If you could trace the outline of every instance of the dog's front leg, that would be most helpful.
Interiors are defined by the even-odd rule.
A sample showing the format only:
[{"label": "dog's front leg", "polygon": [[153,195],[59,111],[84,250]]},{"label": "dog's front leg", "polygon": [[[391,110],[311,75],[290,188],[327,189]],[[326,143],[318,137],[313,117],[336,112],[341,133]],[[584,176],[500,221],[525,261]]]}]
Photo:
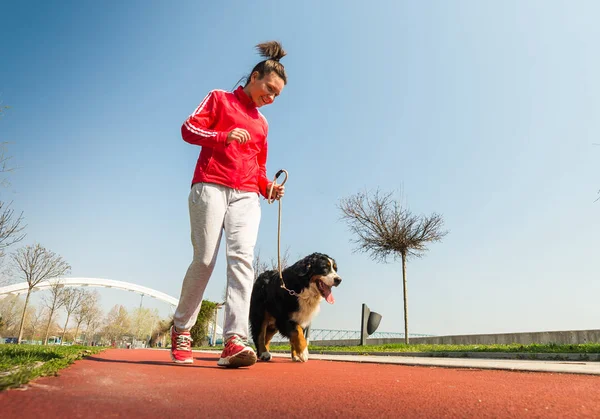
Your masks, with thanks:
[{"label": "dog's front leg", "polygon": [[291,347],[291,354],[293,361],[302,362],[307,362],[309,353],[308,352],[308,346],[304,336],[303,330],[300,325],[296,325],[296,327],[291,333],[290,339]]}]

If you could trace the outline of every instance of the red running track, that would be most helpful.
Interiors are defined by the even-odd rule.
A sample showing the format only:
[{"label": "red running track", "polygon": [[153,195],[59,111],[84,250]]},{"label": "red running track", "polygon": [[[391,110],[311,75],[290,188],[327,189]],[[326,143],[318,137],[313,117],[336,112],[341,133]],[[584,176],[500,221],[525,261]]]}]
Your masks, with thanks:
[{"label": "red running track", "polygon": [[219,355],[198,353],[194,365],[176,365],[171,363],[168,352],[156,350],[108,350],[100,354],[78,361],[55,377],[39,378],[23,389],[16,389],[0,392],[0,418],[162,417],[166,418],[245,417],[402,417],[416,418],[471,417],[519,418],[523,417],[566,418],[600,417],[600,376],[439,368],[311,360],[306,364],[294,363],[286,358],[275,358],[271,363],[259,363],[250,368],[231,370],[215,366]]}]

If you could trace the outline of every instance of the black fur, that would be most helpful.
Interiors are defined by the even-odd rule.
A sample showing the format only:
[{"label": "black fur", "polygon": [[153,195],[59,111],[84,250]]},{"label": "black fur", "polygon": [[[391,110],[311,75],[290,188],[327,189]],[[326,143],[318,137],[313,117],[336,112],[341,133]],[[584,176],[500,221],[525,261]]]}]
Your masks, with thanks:
[{"label": "black fur", "polygon": [[[251,298],[249,321],[253,340],[258,351],[260,352],[258,340],[266,313],[270,314],[275,320],[275,326],[270,328],[273,333],[275,328],[278,332],[289,339],[297,330],[298,324],[291,318],[300,308],[298,297],[289,294],[287,290],[281,288],[281,281],[277,270],[268,270],[259,275],[253,287]],[[333,258],[321,253],[313,253],[282,271],[285,286],[299,294],[310,286],[311,279],[316,275],[326,276],[330,271],[329,260],[333,261],[333,266],[337,272],[337,266]],[[337,277],[334,284],[335,287],[340,283],[341,279]],[[270,356],[267,351],[268,360]]]}]

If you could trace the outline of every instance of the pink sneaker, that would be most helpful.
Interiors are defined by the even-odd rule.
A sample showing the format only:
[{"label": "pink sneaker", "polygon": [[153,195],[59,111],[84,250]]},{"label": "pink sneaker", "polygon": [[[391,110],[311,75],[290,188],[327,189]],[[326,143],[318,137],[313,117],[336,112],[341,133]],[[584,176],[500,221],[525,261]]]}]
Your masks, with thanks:
[{"label": "pink sneaker", "polygon": [[235,335],[227,340],[225,347],[218,361],[218,365],[231,368],[235,368],[254,365],[258,359],[253,349],[243,340],[239,336]]},{"label": "pink sneaker", "polygon": [[191,345],[193,341],[191,337],[189,332],[177,332],[174,326],[171,326],[171,352],[170,352],[172,360],[176,363],[193,363],[193,359],[192,354]]}]

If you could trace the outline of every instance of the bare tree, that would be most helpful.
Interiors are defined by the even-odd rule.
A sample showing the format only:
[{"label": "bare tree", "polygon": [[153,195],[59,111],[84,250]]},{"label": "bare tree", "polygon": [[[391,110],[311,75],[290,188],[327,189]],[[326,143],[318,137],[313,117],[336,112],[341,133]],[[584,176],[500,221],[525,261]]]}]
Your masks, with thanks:
[{"label": "bare tree", "polygon": [[23,301],[18,295],[10,295],[0,300],[0,316],[3,320],[3,324],[0,328],[0,335],[9,336],[14,336],[18,331],[20,318],[23,311]]},{"label": "bare tree", "polygon": [[131,323],[129,315],[124,306],[120,305],[115,305],[106,316],[106,322],[103,330],[104,336],[112,342],[114,342],[121,339],[131,331]]},{"label": "bare tree", "polygon": [[[289,246],[280,256],[281,269],[283,270],[289,266],[289,257],[290,259],[289,250]],[[270,261],[270,269],[273,270],[278,270],[278,262],[277,257],[272,257]]]},{"label": "bare tree", "polygon": [[45,294],[42,298],[42,303],[48,310],[48,317],[47,324],[44,337],[44,345],[47,345],[50,330],[56,311],[60,309],[64,305],[65,289],[62,283],[59,279],[52,280],[50,289],[48,294]]},{"label": "bare tree", "polygon": [[130,332],[139,340],[144,340],[149,339],[156,325],[159,321],[158,309],[151,309],[143,307],[139,307],[134,309],[133,309],[130,315],[132,327]]},{"label": "bare tree", "polygon": [[97,291],[89,292],[84,289],[84,297],[81,306],[75,310],[74,314],[74,318],[76,325],[76,330],[74,335],[74,339],[76,342],[78,335],[81,326],[94,309],[98,308],[99,295]]},{"label": "bare tree", "polygon": [[[25,236],[23,232],[25,226],[22,225],[23,219],[23,213],[15,214],[11,206],[12,203],[7,203],[0,200],[0,259],[4,257],[6,249],[12,245],[21,241]],[[2,165],[3,152],[0,145],[0,165]]]},{"label": "bare tree", "polygon": [[100,327],[103,317],[103,313],[99,306],[97,302],[88,307],[85,314],[84,318],[85,326],[85,336],[84,341],[89,345],[91,344],[97,331]]},{"label": "bare tree", "polygon": [[78,310],[82,305],[86,296],[85,290],[76,288],[71,288],[69,289],[65,289],[63,299],[64,303],[64,307],[67,313],[67,315],[62,334],[61,339],[61,344],[64,340],[69,320],[74,311]]},{"label": "bare tree", "polygon": [[256,280],[261,273],[267,270],[268,270],[268,264],[263,260],[261,258],[260,249],[255,252],[253,263],[254,276],[254,280]]},{"label": "bare tree", "polygon": [[[278,270],[278,262],[276,257],[271,257],[269,263],[261,258],[260,249],[255,254],[253,262],[254,274],[256,280],[260,274],[268,270]],[[282,255],[281,253],[281,268],[282,270],[289,266],[289,260],[290,256],[288,247]]]},{"label": "bare tree", "polygon": [[33,307],[33,310],[28,311],[28,317],[29,317],[26,328],[26,335],[29,336],[29,340],[35,340],[36,335],[39,331],[39,327],[42,323],[44,317],[46,313],[43,307]]},{"label": "bare tree", "polygon": [[339,207],[343,213],[342,218],[348,223],[350,230],[358,237],[352,241],[357,245],[355,250],[367,253],[376,261],[387,262],[389,258],[402,260],[402,271],[404,306],[405,344],[409,344],[407,294],[406,265],[408,259],[412,257],[421,257],[427,250],[427,244],[440,241],[448,232],[443,230],[443,219],[441,215],[434,213],[428,216],[420,215],[415,215],[406,207],[392,198],[392,193],[383,194],[378,190],[373,193],[362,192],[352,196],[342,199]]},{"label": "bare tree", "polygon": [[[22,240],[26,236],[23,232],[25,227],[23,224],[23,213],[16,214],[11,207],[12,203],[0,201],[0,259],[4,258],[6,249],[12,245]],[[4,174],[14,171],[13,167],[9,166],[9,160],[13,157],[7,155],[8,142],[0,142],[0,173]],[[0,180],[0,186],[8,186],[9,183],[7,177],[2,177]],[[0,117],[4,116],[4,110],[9,108],[0,104]],[[2,282],[7,282],[6,280],[2,279]]]},{"label": "bare tree", "polygon": [[71,267],[62,257],[45,248],[39,244],[28,245],[19,249],[12,255],[12,259],[19,276],[29,283],[19,331],[18,342],[21,342],[23,330],[23,322],[32,290],[42,281],[62,276],[70,272]]}]

